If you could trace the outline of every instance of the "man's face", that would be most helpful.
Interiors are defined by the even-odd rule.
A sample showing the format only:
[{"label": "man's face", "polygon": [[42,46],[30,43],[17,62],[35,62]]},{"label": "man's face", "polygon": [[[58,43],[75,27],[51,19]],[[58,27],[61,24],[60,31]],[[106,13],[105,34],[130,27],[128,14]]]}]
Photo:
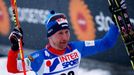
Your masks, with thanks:
[{"label": "man's face", "polygon": [[70,33],[69,29],[64,29],[59,31],[58,31],[54,34],[48,38],[51,45],[55,47],[57,49],[62,50],[66,48],[69,40],[70,38]]}]

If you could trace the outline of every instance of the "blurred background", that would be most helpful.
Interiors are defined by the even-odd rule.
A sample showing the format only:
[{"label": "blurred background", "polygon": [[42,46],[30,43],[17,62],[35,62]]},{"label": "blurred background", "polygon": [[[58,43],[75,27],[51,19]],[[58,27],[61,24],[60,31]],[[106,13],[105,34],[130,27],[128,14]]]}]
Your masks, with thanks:
[{"label": "blurred background", "polygon": [[[54,10],[56,12],[61,13],[65,13],[68,19],[71,29],[71,40],[69,41],[84,40],[93,40],[102,38],[109,29],[109,23],[112,23],[111,14],[109,11],[108,6],[108,1],[106,0],[17,0],[18,12],[19,16],[19,20],[24,33],[24,48],[25,56],[33,52],[41,49],[44,48],[48,41],[46,35],[45,27],[44,23],[46,19],[46,15],[48,14],[50,10]],[[92,75],[92,74],[97,75],[120,75],[118,74],[130,75],[134,74],[134,72],[132,69],[131,64],[123,43],[121,39],[121,37],[119,37],[117,42],[115,46],[105,52],[94,55],[89,57],[83,58],[80,67],[79,74]],[[0,0],[0,74],[4,75],[8,74],[9,75],[6,70],[6,67],[7,55],[10,48],[10,43],[8,39],[8,37],[14,26],[12,11],[10,3],[10,0]],[[134,6],[134,0],[127,0],[128,13],[130,17],[131,22],[134,24],[134,15],[133,17],[134,10],[133,12]]]}]

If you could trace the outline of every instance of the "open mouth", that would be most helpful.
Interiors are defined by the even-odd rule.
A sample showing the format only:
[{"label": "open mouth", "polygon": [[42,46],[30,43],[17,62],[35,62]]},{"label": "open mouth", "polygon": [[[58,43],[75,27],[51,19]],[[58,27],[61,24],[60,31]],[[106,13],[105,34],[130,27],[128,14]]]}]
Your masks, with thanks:
[{"label": "open mouth", "polygon": [[60,42],[60,44],[67,44],[67,42]]}]

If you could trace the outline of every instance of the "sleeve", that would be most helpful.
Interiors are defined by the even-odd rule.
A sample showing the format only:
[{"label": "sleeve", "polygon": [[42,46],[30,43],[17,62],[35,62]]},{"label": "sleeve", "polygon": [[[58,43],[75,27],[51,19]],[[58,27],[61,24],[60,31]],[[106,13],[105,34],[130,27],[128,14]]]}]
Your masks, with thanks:
[{"label": "sleeve", "polygon": [[[9,50],[7,64],[7,68],[8,72],[15,73],[19,73],[23,72],[22,63],[22,61],[20,60],[16,60],[18,59],[18,55],[19,51],[17,51]],[[25,58],[24,61],[25,61],[25,65],[26,71],[32,70],[31,69],[30,64],[30,60],[27,58]]]},{"label": "sleeve", "polygon": [[97,53],[102,52],[109,49],[109,48],[113,47],[117,40],[119,33],[117,26],[113,25],[112,26],[111,24],[110,29],[105,35],[102,39],[95,40],[89,41],[82,41],[74,42],[73,46],[74,45],[77,49],[78,48],[80,52],[82,57],[89,56],[90,56]]},{"label": "sleeve", "polygon": [[41,67],[43,63],[44,59],[43,61],[44,57],[44,56],[43,52],[44,54],[43,50],[39,50],[33,53],[26,57],[29,59],[27,59],[29,62],[28,66],[29,64],[29,69],[30,67],[32,71],[37,72],[38,72],[38,71]]},{"label": "sleeve", "polygon": [[[25,57],[24,61],[25,61],[26,70],[28,71],[33,70],[31,71],[37,72],[40,68],[42,65],[44,57],[43,53],[45,53],[41,51],[43,50],[39,50]],[[18,60],[17,63],[17,68],[19,71],[23,71],[22,64],[21,66],[22,61],[20,60]]]},{"label": "sleeve", "polygon": [[[40,51],[35,52],[31,54],[26,57],[25,56],[24,62],[25,60],[25,65],[26,71],[28,71],[32,70],[36,72],[39,70],[42,65],[44,57],[44,56],[43,52],[44,53],[41,49]],[[8,72],[15,73],[19,73],[23,72],[22,61],[21,60],[17,60],[18,58],[18,53],[20,52],[16,52],[12,50],[10,50],[8,54],[7,68]]]},{"label": "sleeve", "polygon": [[[9,50],[7,64],[7,68],[8,72],[17,73],[21,72],[17,69],[17,64],[18,52],[17,52],[10,50]],[[13,68],[13,66],[14,66],[14,67]]]}]

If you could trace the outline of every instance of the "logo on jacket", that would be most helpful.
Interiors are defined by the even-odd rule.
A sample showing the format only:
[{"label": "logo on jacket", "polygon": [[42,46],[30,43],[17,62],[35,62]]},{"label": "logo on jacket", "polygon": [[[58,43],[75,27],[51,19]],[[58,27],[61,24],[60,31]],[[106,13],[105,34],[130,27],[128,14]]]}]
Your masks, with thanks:
[{"label": "logo on jacket", "polygon": [[49,71],[51,72],[55,70],[57,66],[60,62],[59,62],[58,58],[53,59],[55,60],[47,60],[46,62],[46,66],[49,67]]},{"label": "logo on jacket", "polygon": [[73,67],[77,65],[78,63],[79,65],[79,55],[78,51],[76,51],[74,50],[73,52],[69,53],[66,54],[61,56],[50,59],[45,60],[45,64],[46,68],[44,68],[48,71],[46,72],[53,72],[59,70],[63,69],[61,70]]},{"label": "logo on jacket", "polygon": [[59,57],[60,61],[62,64],[63,68],[65,68],[76,65],[77,63],[78,65],[78,61],[79,57],[78,52],[73,52],[69,53],[65,55]]}]

